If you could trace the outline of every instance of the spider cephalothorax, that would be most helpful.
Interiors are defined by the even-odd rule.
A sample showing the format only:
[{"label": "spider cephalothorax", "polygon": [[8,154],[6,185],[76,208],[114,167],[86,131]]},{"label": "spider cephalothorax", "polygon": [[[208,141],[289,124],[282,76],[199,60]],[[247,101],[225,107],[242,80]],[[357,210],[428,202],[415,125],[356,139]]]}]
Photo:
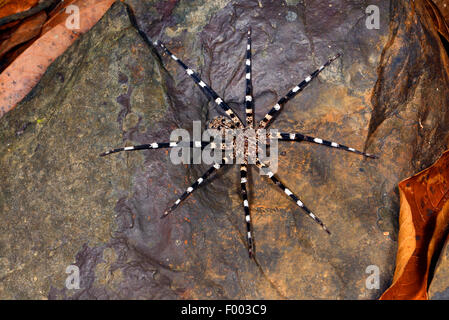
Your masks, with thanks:
[{"label": "spider cephalothorax", "polygon": [[[253,257],[254,249],[247,188],[248,183],[247,176],[248,166],[254,164],[299,207],[328,233],[331,234],[324,224],[294,193],[281,182],[259,155],[261,145],[266,147],[270,140],[285,141],[305,141],[358,154],[370,158],[376,158],[376,156],[362,152],[338,143],[297,133],[287,133],[281,132],[269,133],[265,132],[261,133],[260,129],[267,129],[273,120],[282,110],[283,106],[300,92],[328,66],[341,55],[338,54],[330,59],[293,88],[275,104],[259,123],[255,126],[253,97],[252,93],[251,74],[252,65],[251,56],[251,32],[248,30],[248,39],[245,62],[246,68],[245,76],[246,80],[245,111],[245,124],[240,120],[232,108],[209,86],[202,80],[199,75],[173,54],[161,43],[155,41],[155,46],[160,46],[164,52],[179,64],[194,81],[205,95],[213,101],[226,115],[217,117],[210,121],[208,127],[219,130],[223,135],[230,131],[235,136],[230,143],[220,143],[196,141],[191,143],[191,147],[204,147],[210,144],[215,148],[221,150],[224,155],[221,161],[215,163],[183,193],[180,198],[161,216],[165,217],[179,206],[185,200],[206,180],[223,166],[233,164],[237,158],[242,160],[239,162],[241,177],[240,183],[247,230],[247,240],[249,256]],[[180,146],[178,142],[155,143],[114,149],[100,155],[104,156],[116,152],[148,149],[171,148]],[[238,138],[239,133],[243,138]],[[233,152],[227,152],[230,148]],[[250,158],[255,162],[250,162]]]},{"label": "spider cephalothorax", "polygon": [[227,118],[223,116],[216,116],[218,117],[214,117],[208,124],[208,129],[223,130],[228,129],[243,128],[243,127],[240,123],[237,127],[234,122]]},{"label": "spider cephalothorax", "polygon": [[[221,149],[222,153],[226,153],[227,150],[228,158],[232,159],[234,163],[240,164],[244,163],[247,164],[250,159],[254,160],[259,155],[261,150],[265,151],[265,147],[269,142],[271,135],[263,134],[261,135],[259,131],[248,126],[236,125],[234,122],[227,118],[219,115],[211,120],[208,125],[208,129],[216,130],[217,132],[215,137],[220,139],[213,140],[211,144],[213,148]],[[265,153],[261,156],[265,159]],[[255,164],[255,161],[250,162],[251,164]],[[265,133],[267,130],[261,130]],[[259,151],[259,146],[261,147]]]}]

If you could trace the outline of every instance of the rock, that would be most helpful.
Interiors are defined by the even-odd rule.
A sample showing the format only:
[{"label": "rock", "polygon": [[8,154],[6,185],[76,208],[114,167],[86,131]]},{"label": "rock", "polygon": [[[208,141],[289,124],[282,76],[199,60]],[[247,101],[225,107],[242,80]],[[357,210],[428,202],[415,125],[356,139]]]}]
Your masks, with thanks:
[{"label": "rock", "polygon": [[436,266],[434,276],[432,280],[431,285],[429,289],[429,298],[433,300],[449,300],[449,241],[446,241],[446,244],[441,252],[438,262]]},{"label": "rock", "polygon": [[[397,182],[433,163],[447,143],[446,109],[448,90],[443,57],[444,50],[427,18],[414,21],[409,1],[373,1],[380,9],[380,30],[367,30],[365,8],[342,1],[305,3],[298,1],[196,1],[192,6],[176,1],[126,1],[133,13],[130,17],[125,5],[117,2],[100,22],[53,64],[37,87],[18,107],[0,120],[0,180],[5,181],[0,190],[0,206],[3,217],[0,227],[1,298],[105,298],[160,299],[167,298],[292,299],[331,298],[342,299],[377,299],[392,281],[396,244],[398,203]],[[97,154],[117,146],[167,141],[173,128],[191,129],[193,120],[207,121],[218,113],[176,63],[160,56],[150,43],[158,38],[194,69],[234,108],[243,111],[245,34],[249,25],[253,31],[253,78],[257,119],[261,118],[282,95],[338,51],[344,55],[286,107],[270,128],[322,137],[381,155],[378,161],[306,143],[281,143],[278,176],[331,228],[330,238],[268,181],[252,169],[250,179],[250,201],[256,247],[256,262],[247,258],[244,217],[239,191],[239,174],[235,165],[222,171],[165,220],[158,217],[208,167],[204,165],[173,165],[164,149],[134,152],[99,158]],[[66,269],[70,264],[80,267],[80,290],[65,289]],[[380,288],[366,289],[367,268],[373,264],[380,269]],[[419,1],[415,0],[416,14],[425,15]]]},{"label": "rock", "polygon": [[[172,113],[166,114],[171,107],[164,85],[167,75],[154,52],[142,38],[131,23],[125,6],[117,3],[87,36],[76,43],[53,64],[40,83],[20,106],[1,120],[0,175],[3,182],[0,190],[0,205],[2,216],[0,243],[1,273],[0,297],[5,298],[41,299],[51,297],[51,290],[65,287],[66,267],[86,260],[81,267],[81,291],[68,291],[68,296],[78,294],[82,297],[112,297],[116,292],[112,285],[133,276],[131,271],[120,278],[121,270],[112,273],[111,285],[102,276],[110,273],[102,273],[101,265],[110,261],[106,256],[109,246],[118,241],[117,246],[126,247],[124,242],[115,240],[115,230],[129,229],[134,215],[118,210],[133,191],[134,179],[146,181],[156,178],[161,187],[140,189],[142,196],[151,190],[153,197],[166,191],[170,174],[182,176],[185,169],[176,166],[169,173],[165,153],[152,154],[152,160],[145,167],[153,169],[145,176],[135,172],[146,161],[143,154],[121,155],[117,158],[100,158],[98,154],[109,147],[122,144],[130,138],[134,141],[169,137],[170,128],[177,125]],[[174,297],[169,288],[157,288],[158,278],[151,277],[143,292],[150,290],[152,297]],[[149,260],[134,267],[132,260],[126,265],[127,270],[144,268],[144,274],[156,269]],[[151,199],[145,199],[146,217],[153,203]],[[125,256],[130,259],[139,252],[134,250]],[[95,269],[95,281],[91,280],[91,266]],[[145,217],[145,228],[152,227]],[[166,281],[162,270],[159,279]],[[106,282],[108,289],[102,289]],[[132,291],[127,297],[134,297]],[[110,259],[116,256],[111,252]]]}]

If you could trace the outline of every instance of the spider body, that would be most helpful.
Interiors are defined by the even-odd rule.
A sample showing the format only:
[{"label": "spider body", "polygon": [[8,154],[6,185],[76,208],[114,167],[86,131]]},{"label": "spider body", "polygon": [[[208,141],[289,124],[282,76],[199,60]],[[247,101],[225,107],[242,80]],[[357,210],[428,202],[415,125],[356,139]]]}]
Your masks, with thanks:
[{"label": "spider body", "polygon": [[[260,129],[267,129],[276,116],[281,112],[285,104],[292,99],[314,80],[321,72],[340,56],[339,54],[333,57],[290,90],[282,97],[277,102],[256,126],[254,116],[254,106],[251,80],[252,76],[251,45],[251,31],[248,30],[245,65],[246,90],[245,95],[245,124],[240,120],[232,108],[209,86],[202,80],[198,74],[172,53],[161,43],[155,42],[162,50],[182,67],[198,86],[201,91],[217,105],[227,116],[217,116],[209,122],[208,127],[219,131],[224,137],[231,132],[232,139],[224,143],[216,144],[209,142],[197,141],[189,144],[193,147],[204,147],[211,144],[213,148],[221,150],[225,154],[220,162],[216,162],[181,195],[170,208],[163,213],[162,218],[166,217],[173,211],[207,180],[211,175],[226,165],[232,164],[235,159],[240,159],[240,180],[241,192],[246,228],[247,247],[250,258],[254,257],[254,248],[248,194],[248,165],[256,165],[260,171],[288,196],[301,210],[325,231],[330,234],[329,230],[319,218],[273,173],[259,155],[259,147],[268,145],[270,140],[275,139],[279,141],[304,141],[357,154],[369,158],[378,158],[375,156],[338,143],[297,133],[274,132],[261,132]],[[101,154],[103,156],[118,152],[148,149],[171,148],[180,146],[178,142],[173,141],[160,143],[155,142],[143,145],[125,147],[111,150]]]},{"label": "spider body", "polygon": [[[208,127],[208,128],[213,129],[220,130],[227,130],[225,129],[231,130],[235,128],[235,124],[230,120],[227,118],[223,116],[219,116],[214,118],[209,122]],[[245,127],[239,126],[237,127],[245,129]]]},{"label": "spider body", "polygon": [[231,151],[227,154],[231,154],[235,163],[242,163],[242,158],[248,165],[248,159],[254,159],[258,153],[258,145],[264,145],[266,140],[261,141],[258,132],[252,128],[247,126],[241,127],[236,127],[234,123],[228,119],[222,116],[219,116],[212,119],[208,124],[208,128],[211,129],[217,130],[221,139],[221,143],[219,144],[221,151]]}]

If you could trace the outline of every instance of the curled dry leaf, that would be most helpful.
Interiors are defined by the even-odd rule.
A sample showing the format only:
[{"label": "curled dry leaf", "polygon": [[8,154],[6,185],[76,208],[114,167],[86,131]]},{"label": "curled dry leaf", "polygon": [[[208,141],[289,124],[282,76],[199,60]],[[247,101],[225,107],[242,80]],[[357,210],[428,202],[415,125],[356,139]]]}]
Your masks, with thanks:
[{"label": "curled dry leaf", "polygon": [[[50,13],[51,18],[43,27],[41,36],[12,62],[0,75],[0,117],[13,108],[25,97],[38,82],[50,64],[59,56],[82,34],[86,32],[95,25],[114,2],[114,0],[76,0],[65,2],[63,7],[59,7],[54,16]],[[66,23],[68,19],[72,19],[73,12],[66,13],[65,6],[70,5],[76,5],[79,10],[79,16],[80,28],[73,30],[67,28]]]},{"label": "curled dry leaf", "polygon": [[47,15],[45,11],[39,13],[24,20],[20,25],[5,41],[1,42],[0,47],[0,59],[10,50],[15,47],[32,39],[40,34],[43,25],[47,19]]},{"label": "curled dry leaf", "polygon": [[18,13],[29,10],[30,9],[39,3],[39,0],[19,0],[21,1],[13,0],[0,0],[0,18],[6,17]]},{"label": "curled dry leaf", "polygon": [[[429,0],[425,1],[425,6],[427,10],[427,11],[432,18],[432,19],[435,23],[436,28],[442,38],[443,38],[447,41],[449,41],[449,28],[445,19],[444,14],[443,12],[440,12],[439,8],[433,1]],[[441,9],[446,8],[448,7],[446,6],[441,5],[440,7]]]},{"label": "curled dry leaf", "polygon": [[438,8],[445,19],[448,24],[449,22],[449,5],[447,1],[448,0],[432,0],[432,1]]},{"label": "curled dry leaf", "polygon": [[400,225],[396,266],[393,282],[389,289],[382,295],[381,300],[400,299],[428,299],[428,289],[429,275],[439,252],[446,239],[449,222],[449,178],[449,151],[446,151],[440,159],[431,167],[404,181],[399,184],[400,198],[400,214],[399,221]]}]

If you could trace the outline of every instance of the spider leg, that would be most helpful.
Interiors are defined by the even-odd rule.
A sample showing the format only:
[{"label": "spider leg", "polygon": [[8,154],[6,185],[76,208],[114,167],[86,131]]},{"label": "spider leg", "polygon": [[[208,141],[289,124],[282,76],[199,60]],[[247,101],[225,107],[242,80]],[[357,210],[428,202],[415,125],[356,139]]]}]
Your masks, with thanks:
[{"label": "spider leg", "polygon": [[225,102],[223,100],[213,89],[204,82],[194,70],[189,67],[181,60],[173,54],[170,50],[166,48],[164,44],[158,41],[157,40],[154,44],[159,46],[175,61],[179,64],[194,81],[199,87],[204,94],[208,97],[212,97],[215,103],[227,114],[237,127],[242,127],[243,125],[241,121],[236,114],[229,105]]},{"label": "spider leg", "polygon": [[244,211],[247,230],[247,240],[249,257],[252,258],[253,256],[254,249],[252,236],[251,229],[251,220],[248,200],[247,183],[247,173],[248,167],[246,164],[242,164],[240,168],[241,178],[241,192],[243,200]]},{"label": "spider leg", "polygon": [[[221,164],[216,163],[211,167],[198,179],[189,187],[186,190],[181,196],[182,197],[178,198],[172,206],[164,212],[161,218],[164,218],[173,211],[196,190],[200,187],[201,184],[209,178],[211,174],[220,169],[223,165],[224,164]],[[225,156],[222,160],[223,163],[227,165],[230,161],[230,159],[226,157]]]},{"label": "spider leg", "polygon": [[305,135],[298,133],[278,133],[277,137],[282,141],[305,141],[322,145],[332,148],[341,149],[350,152],[354,153],[370,158],[377,159],[378,156],[360,151],[355,149],[335,142],[325,140],[318,138]]},{"label": "spider leg", "polygon": [[296,205],[300,207],[304,212],[318,224],[322,227],[323,230],[330,234],[330,232],[328,229],[320,219],[307,207],[305,205],[298,197],[294,194],[270,171],[269,171],[268,167],[264,164],[258,159],[256,161],[256,166],[263,170],[267,175],[274,183],[277,186],[296,203]]},{"label": "spider leg", "polygon": [[253,128],[254,124],[254,106],[252,90],[252,82],[251,80],[252,76],[251,71],[252,73],[252,68],[251,63],[252,65],[251,46],[251,28],[248,32],[248,38],[246,54],[246,59],[245,63],[246,67],[246,94],[245,98],[246,114],[246,123],[248,127]]},{"label": "spider leg", "polygon": [[288,92],[285,96],[278,100],[278,101],[272,108],[259,123],[259,128],[266,128],[271,121],[273,117],[277,116],[280,112],[284,104],[295,97],[299,93],[314,79],[328,66],[335,60],[340,57],[340,54],[337,54],[326,62],[326,63],[312,73],[304,80]]},{"label": "spider leg", "polygon": [[[113,149],[100,154],[102,157],[110,154],[119,152],[124,151],[134,151],[139,150],[154,149],[169,148],[178,147],[182,147],[183,145],[181,143],[177,142],[162,143],[158,143],[154,142],[156,143],[147,144],[132,146],[125,147]],[[194,141],[196,142],[191,142],[189,143],[191,148],[194,147],[200,147],[202,148],[208,145],[211,142]]]}]

